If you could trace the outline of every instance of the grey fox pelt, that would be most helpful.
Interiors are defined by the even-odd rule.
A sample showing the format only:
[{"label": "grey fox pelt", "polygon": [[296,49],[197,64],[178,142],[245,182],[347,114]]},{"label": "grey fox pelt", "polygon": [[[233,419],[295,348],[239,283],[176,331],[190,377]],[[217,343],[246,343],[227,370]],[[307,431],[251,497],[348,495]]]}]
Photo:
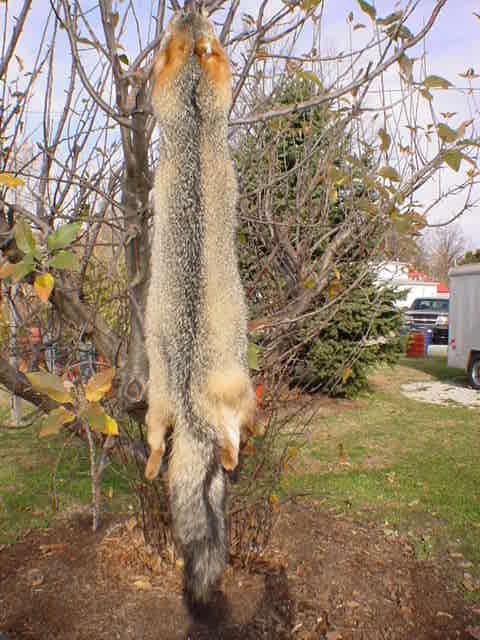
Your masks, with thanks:
[{"label": "grey fox pelt", "polygon": [[185,9],[175,14],[166,31],[154,64],[152,103],[160,127],[162,142],[154,189],[154,220],[151,253],[151,275],[146,308],[146,342],[150,371],[147,422],[150,454],[144,474],[151,480],[158,474],[165,448],[165,433],[172,426],[172,446],[168,467],[169,488],[174,534],[184,556],[186,596],[190,605],[207,604],[224,570],[227,556],[227,537],[225,513],[226,484],[224,470],[232,470],[237,464],[241,434],[254,423],[255,399],[246,361],[247,341],[247,309],[238,269],[235,245],[237,184],[227,142],[227,121],[231,100],[231,73],[228,59],[206,17],[195,9]]}]

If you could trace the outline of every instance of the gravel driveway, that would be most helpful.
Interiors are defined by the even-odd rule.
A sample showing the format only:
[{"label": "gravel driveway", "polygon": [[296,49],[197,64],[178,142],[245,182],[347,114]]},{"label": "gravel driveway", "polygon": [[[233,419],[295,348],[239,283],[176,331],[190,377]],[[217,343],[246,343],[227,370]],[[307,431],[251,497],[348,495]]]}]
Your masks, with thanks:
[{"label": "gravel driveway", "polygon": [[472,408],[480,407],[480,391],[452,382],[432,381],[426,380],[402,385],[401,390],[403,394],[412,399],[423,402],[442,405],[449,405],[456,404]]}]

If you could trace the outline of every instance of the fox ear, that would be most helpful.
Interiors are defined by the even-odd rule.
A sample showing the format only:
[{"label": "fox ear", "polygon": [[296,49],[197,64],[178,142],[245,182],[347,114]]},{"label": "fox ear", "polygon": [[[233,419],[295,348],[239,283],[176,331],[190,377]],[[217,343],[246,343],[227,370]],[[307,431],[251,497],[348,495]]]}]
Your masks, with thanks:
[{"label": "fox ear", "polygon": [[200,8],[200,12],[203,17],[207,18],[209,14],[208,13],[208,9],[203,5],[205,4],[201,3]]}]

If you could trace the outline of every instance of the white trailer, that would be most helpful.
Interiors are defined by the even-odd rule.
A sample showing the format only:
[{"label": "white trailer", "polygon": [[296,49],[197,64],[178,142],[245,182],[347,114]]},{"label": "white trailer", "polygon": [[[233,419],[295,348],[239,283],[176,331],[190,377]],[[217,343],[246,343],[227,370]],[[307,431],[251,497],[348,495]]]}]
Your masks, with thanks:
[{"label": "white trailer", "polygon": [[464,369],[468,371],[470,383],[475,389],[480,389],[480,264],[471,264],[454,268],[449,272],[450,292],[449,327],[448,366]]}]

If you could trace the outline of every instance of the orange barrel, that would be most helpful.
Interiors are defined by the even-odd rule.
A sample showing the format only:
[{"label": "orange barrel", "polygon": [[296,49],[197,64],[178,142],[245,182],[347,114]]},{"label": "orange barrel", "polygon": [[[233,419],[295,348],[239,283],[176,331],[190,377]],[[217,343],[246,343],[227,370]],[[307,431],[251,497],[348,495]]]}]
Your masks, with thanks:
[{"label": "orange barrel", "polygon": [[425,357],[426,353],[426,343],[425,334],[422,332],[416,332],[408,334],[407,349],[406,356],[412,358],[421,358]]}]

